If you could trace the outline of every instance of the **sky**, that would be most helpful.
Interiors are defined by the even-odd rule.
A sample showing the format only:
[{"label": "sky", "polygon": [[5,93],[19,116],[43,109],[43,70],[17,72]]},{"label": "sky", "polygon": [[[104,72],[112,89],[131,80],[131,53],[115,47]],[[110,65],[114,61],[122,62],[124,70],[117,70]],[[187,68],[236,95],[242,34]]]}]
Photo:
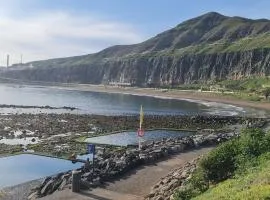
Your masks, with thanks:
[{"label": "sky", "polygon": [[113,45],[138,43],[154,36],[159,33],[171,28],[188,19],[213,11],[230,16],[239,16],[256,19],[261,18],[265,18],[270,19],[270,0],[0,0],[0,66],[6,65],[6,58],[8,53],[10,56],[10,64],[20,63],[22,54],[23,62],[53,58],[73,56],[94,53]]}]

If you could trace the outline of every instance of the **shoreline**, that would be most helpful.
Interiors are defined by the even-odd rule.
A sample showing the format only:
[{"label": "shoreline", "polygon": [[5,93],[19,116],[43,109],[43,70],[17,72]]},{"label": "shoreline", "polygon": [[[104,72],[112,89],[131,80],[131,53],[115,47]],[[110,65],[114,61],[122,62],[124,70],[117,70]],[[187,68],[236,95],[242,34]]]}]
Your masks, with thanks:
[{"label": "shoreline", "polygon": [[[207,107],[215,106],[222,107],[231,106],[229,107],[234,108],[237,110],[244,110],[244,108],[254,109],[262,112],[268,111],[269,113],[262,114],[263,117],[268,117],[270,114],[270,102],[262,101],[258,101],[258,102],[241,99],[239,99],[233,96],[223,96],[219,93],[211,92],[201,92],[193,90],[183,90],[171,89],[151,88],[129,87],[120,87],[103,85],[83,84],[68,84],[63,83],[46,85],[47,84],[34,84],[36,85],[26,83],[22,84],[7,83],[3,83],[3,85],[16,86],[30,87],[47,88],[70,91],[92,92],[103,93],[118,94],[149,97],[152,98],[165,99],[185,101],[203,105]],[[215,113],[209,113],[212,115],[216,115]],[[250,113],[253,113],[252,109]]]},{"label": "shoreline", "polygon": [[162,89],[150,88],[139,88],[135,87],[123,88],[110,86],[98,85],[79,84],[75,85],[51,86],[47,86],[50,88],[60,89],[64,90],[81,91],[97,92],[106,93],[122,94],[139,96],[143,96],[164,99],[170,99],[187,101],[192,102],[204,104],[200,101],[220,103],[234,106],[243,107],[247,107],[270,111],[270,102],[254,102],[246,100],[242,100],[231,96],[222,96],[217,93],[205,92],[188,91],[178,90],[173,89],[173,90]]}]

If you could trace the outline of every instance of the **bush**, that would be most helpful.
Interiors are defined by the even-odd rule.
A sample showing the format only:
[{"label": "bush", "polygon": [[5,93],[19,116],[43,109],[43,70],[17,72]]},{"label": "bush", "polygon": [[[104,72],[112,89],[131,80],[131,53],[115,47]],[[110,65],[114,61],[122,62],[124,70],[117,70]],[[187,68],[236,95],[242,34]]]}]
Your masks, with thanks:
[{"label": "bush", "polygon": [[230,141],[225,143],[221,145],[214,150],[209,153],[207,157],[203,158],[201,162],[199,164],[200,166],[204,171],[208,180],[213,183],[217,183],[218,182],[226,179],[232,175],[236,168],[236,156],[238,153],[238,141],[236,140],[232,140]]},{"label": "bush", "polygon": [[270,134],[265,134],[262,130],[258,129],[246,129],[241,133],[241,137],[239,139],[235,139],[227,142],[221,145],[214,150],[210,152],[208,156],[203,159],[200,163],[200,165],[204,171],[208,180],[213,183],[216,183],[226,179],[234,174],[237,169],[241,168],[241,170],[245,170],[245,165],[252,165],[252,159],[257,157],[262,154],[270,150]]},{"label": "bush", "polygon": [[267,100],[270,95],[270,88],[268,87],[269,88],[265,88],[262,92],[262,93],[265,97]]},{"label": "bush", "polygon": [[195,189],[199,190],[200,194],[201,192],[205,192],[209,187],[209,182],[206,175],[205,171],[200,167],[196,169],[192,175],[191,180],[190,178],[190,183],[193,187]]},{"label": "bush", "polygon": [[195,196],[194,192],[194,188],[189,185],[190,186],[185,187],[187,188],[182,188],[175,193],[174,195],[174,199],[181,200],[188,200]]}]

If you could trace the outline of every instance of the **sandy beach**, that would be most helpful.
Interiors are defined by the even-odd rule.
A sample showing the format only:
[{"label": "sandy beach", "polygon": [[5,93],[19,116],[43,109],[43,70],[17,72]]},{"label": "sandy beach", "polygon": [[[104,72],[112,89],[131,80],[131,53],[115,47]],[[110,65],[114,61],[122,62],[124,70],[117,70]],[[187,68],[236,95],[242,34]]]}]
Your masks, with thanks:
[{"label": "sandy beach", "polygon": [[215,102],[229,104],[237,106],[246,107],[250,107],[265,110],[270,110],[270,102],[256,102],[245,100],[238,99],[232,96],[222,96],[218,93],[208,92],[186,91],[180,90],[171,90],[151,88],[145,88],[129,87],[123,88],[125,87],[119,87],[99,85],[77,84],[71,84],[73,85],[53,86],[51,87],[55,88],[68,90],[91,91],[95,92],[116,93],[144,96],[149,96],[159,98],[167,98],[181,100],[189,100],[202,101]]}]

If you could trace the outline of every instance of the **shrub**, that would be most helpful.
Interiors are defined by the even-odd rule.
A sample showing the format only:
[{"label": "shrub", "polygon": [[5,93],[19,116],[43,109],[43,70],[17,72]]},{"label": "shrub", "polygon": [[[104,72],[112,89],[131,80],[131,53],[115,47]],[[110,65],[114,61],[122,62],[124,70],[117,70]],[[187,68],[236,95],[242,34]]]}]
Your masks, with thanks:
[{"label": "shrub", "polygon": [[262,93],[265,97],[267,100],[270,95],[270,88],[268,87],[269,88],[265,88],[262,92]]},{"label": "shrub", "polygon": [[177,191],[174,195],[174,199],[181,200],[188,200],[195,196],[193,190],[194,192],[194,188],[190,186],[185,187],[187,188],[182,188]]},{"label": "shrub", "polygon": [[200,167],[198,167],[194,172],[192,175],[191,180],[190,178],[190,183],[193,187],[194,188],[198,190],[200,191],[198,192],[205,192],[209,187],[209,182],[206,175],[204,170]]},{"label": "shrub", "polygon": [[214,150],[209,153],[207,157],[203,158],[199,165],[201,166],[205,173],[208,180],[213,183],[216,183],[225,179],[232,175],[236,168],[236,156],[238,152],[238,140],[231,140],[221,145]]}]

